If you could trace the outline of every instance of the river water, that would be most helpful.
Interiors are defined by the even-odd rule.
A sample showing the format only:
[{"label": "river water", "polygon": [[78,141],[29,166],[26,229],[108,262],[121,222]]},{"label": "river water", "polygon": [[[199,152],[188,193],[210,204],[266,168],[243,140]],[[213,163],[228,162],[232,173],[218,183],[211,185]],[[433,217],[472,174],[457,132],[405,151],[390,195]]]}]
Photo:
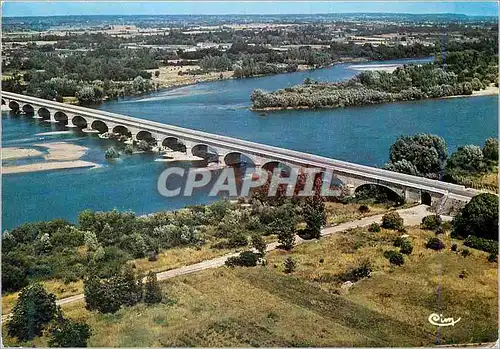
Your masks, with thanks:
[{"label": "river water", "polygon": [[[422,132],[440,135],[446,140],[450,153],[463,144],[483,144],[486,137],[497,137],[498,121],[498,96],[490,96],[431,100],[317,111],[282,111],[263,114],[250,111],[249,94],[255,89],[273,90],[301,83],[306,77],[324,81],[337,81],[350,78],[359,72],[348,68],[350,64],[340,64],[330,68],[250,79],[217,81],[162,91],[138,97],[104,103],[96,108],[118,113],[204,131],[230,136],[372,166],[380,166],[387,162],[389,147],[399,135]],[[76,131],[67,134],[37,135],[44,132],[64,130],[61,126],[3,112],[2,117],[2,146],[30,146],[45,142],[65,141],[85,146],[90,149],[83,159],[101,164],[102,168],[88,169],[77,169],[4,175],[2,179],[2,230],[10,229],[24,222],[62,218],[75,221],[79,212],[85,209],[101,210],[128,209],[140,214],[183,207],[212,201],[204,191],[195,191],[192,197],[164,198],[156,190],[158,176],[168,165],[153,161],[156,156],[148,155],[123,156],[115,161],[105,161],[103,153],[113,142]],[[387,64],[407,62],[408,60],[383,61]]]}]

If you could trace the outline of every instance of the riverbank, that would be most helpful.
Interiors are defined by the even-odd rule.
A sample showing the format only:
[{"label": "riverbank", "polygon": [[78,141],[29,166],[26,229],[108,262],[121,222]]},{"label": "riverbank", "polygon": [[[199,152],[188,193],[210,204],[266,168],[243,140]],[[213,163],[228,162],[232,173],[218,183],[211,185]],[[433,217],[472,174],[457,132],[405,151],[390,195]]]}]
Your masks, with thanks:
[{"label": "riverbank", "polygon": [[7,160],[21,160],[34,157],[43,157],[44,161],[18,165],[5,163],[2,164],[2,174],[8,174],[23,173],[45,171],[76,168],[92,168],[99,167],[97,163],[81,160],[89,148],[69,143],[63,142],[55,142],[53,143],[46,143],[34,144],[34,146],[45,148],[47,149],[47,154],[34,148],[23,148],[11,147],[3,148],[2,153],[2,161]]}]

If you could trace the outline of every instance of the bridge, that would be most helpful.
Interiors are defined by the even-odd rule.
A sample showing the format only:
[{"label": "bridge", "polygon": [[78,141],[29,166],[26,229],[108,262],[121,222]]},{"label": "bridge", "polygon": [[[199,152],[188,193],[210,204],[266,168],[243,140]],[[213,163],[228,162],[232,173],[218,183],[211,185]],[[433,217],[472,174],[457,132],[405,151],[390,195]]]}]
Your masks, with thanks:
[{"label": "bridge", "polygon": [[28,96],[2,91],[2,105],[6,105],[14,112],[21,113],[50,122],[59,123],[69,127],[77,127],[86,132],[94,132],[99,133],[110,132],[126,135],[136,141],[143,140],[175,150],[180,149],[189,155],[214,154],[217,160],[229,165],[239,162],[243,158],[247,158],[257,166],[265,167],[280,165],[292,167],[314,167],[331,171],[352,194],[363,185],[372,184],[389,188],[407,202],[421,202],[429,205],[438,203],[442,206],[444,202],[468,201],[480,192],[463,186],[395,172],[286,149],[170,125],[89,108],[56,102]]}]

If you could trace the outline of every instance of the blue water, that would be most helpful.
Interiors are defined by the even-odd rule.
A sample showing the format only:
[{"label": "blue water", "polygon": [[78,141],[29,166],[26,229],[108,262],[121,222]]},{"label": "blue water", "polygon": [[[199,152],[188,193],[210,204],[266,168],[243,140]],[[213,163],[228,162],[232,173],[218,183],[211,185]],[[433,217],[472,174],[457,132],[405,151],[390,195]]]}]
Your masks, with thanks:
[{"label": "blue water", "polygon": [[[271,112],[264,115],[249,110],[249,94],[256,88],[272,90],[301,83],[305,78],[328,81],[348,79],[358,72],[348,69],[349,63],[325,69],[241,80],[230,80],[199,84],[103,104],[97,108],[137,117],[245,139],[372,166],[380,166],[387,161],[390,146],[399,135],[423,132],[440,135],[446,140],[450,152],[464,144],[483,144],[486,137],[497,137],[498,113],[498,100],[496,96],[444,99],[318,111],[289,111]],[[209,202],[205,191],[195,191],[195,196],[170,198],[161,197],[156,190],[157,178],[167,164],[153,161],[154,156],[142,155],[125,156],[116,161],[105,161],[103,152],[112,142],[79,132],[64,135],[36,136],[37,133],[65,129],[60,126],[2,112],[2,146],[30,146],[42,142],[66,141],[91,148],[83,159],[99,163],[104,167],[96,169],[78,169],[22,174],[4,175],[2,181],[2,230],[9,229],[23,222],[61,218],[75,222],[78,212],[88,208],[96,210],[129,209],[140,214]]]}]

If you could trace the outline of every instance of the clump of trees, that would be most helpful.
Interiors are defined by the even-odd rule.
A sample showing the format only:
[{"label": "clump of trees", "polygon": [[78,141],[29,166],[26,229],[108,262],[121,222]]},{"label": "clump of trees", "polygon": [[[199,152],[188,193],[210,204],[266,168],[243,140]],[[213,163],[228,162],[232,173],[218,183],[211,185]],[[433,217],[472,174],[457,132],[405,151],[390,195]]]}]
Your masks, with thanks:
[{"label": "clump of trees", "polygon": [[498,241],[498,195],[487,193],[482,193],[472,198],[454,218],[452,222],[453,226],[452,237],[466,238],[470,235],[476,236],[482,238]]},{"label": "clump of trees", "polygon": [[438,179],[443,172],[447,157],[447,149],[445,141],[441,137],[434,135],[420,133],[412,136],[400,136],[390,148],[389,161],[384,168],[392,171],[430,178]]}]

